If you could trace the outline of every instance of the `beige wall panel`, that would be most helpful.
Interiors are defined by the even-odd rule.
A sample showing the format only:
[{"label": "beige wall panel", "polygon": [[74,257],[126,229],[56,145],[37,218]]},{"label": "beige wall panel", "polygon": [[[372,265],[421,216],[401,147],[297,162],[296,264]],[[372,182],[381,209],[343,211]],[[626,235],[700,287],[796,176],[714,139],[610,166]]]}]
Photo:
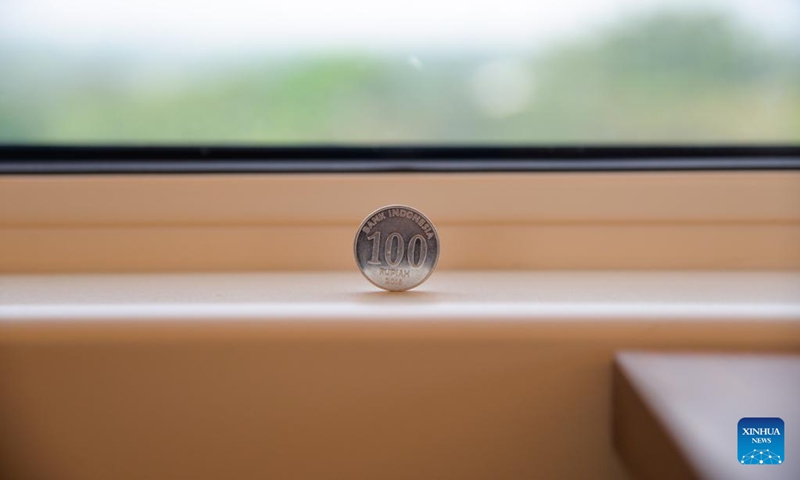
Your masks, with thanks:
[{"label": "beige wall panel", "polygon": [[[607,225],[563,225],[557,224],[509,225],[440,225],[442,252],[438,269],[800,269],[800,224],[750,225],[725,224],[703,225]],[[174,227],[46,228],[22,227],[0,230],[0,272],[222,271],[287,270],[349,270],[355,268],[352,251],[354,227],[310,227],[229,226],[225,227]]]},{"label": "beige wall panel", "polygon": [[0,176],[0,271],[196,271],[352,269],[351,244],[356,226],[373,208],[390,203],[407,203],[422,209],[439,227],[443,242],[442,269],[609,269],[795,269],[800,267],[800,172],[719,172],[635,173],[296,175]]},{"label": "beige wall panel", "polygon": [[800,351],[800,332],[795,324],[768,322],[758,330],[745,323],[698,326],[682,322],[641,325],[608,323],[605,336],[567,340],[575,330],[589,325],[532,325],[502,326],[480,338],[459,333],[464,324],[432,325],[420,323],[385,329],[339,324],[334,337],[323,324],[306,324],[301,328],[272,330],[263,324],[235,325],[219,338],[193,331],[198,325],[188,322],[168,325],[149,323],[127,327],[138,334],[115,336],[101,326],[83,325],[83,333],[54,338],[28,329],[23,337],[11,334],[0,341],[0,452],[0,471],[11,478],[71,479],[212,478],[482,479],[493,478],[626,479],[610,440],[610,393],[612,354],[619,349],[702,349],[708,351]]},{"label": "beige wall panel", "polygon": [[624,173],[527,173],[262,175],[116,175],[0,176],[0,225],[148,224],[204,224],[357,225],[369,213],[380,206],[402,202],[420,208],[438,224],[459,223],[614,221],[800,221],[800,172],[632,172]]}]

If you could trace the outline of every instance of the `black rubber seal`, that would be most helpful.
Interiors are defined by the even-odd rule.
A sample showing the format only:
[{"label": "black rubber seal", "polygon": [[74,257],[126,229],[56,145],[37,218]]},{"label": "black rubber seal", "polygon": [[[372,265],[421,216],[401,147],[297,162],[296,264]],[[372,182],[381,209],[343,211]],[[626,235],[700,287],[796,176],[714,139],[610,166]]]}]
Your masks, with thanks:
[{"label": "black rubber seal", "polygon": [[0,174],[96,174],[205,173],[364,173],[387,172],[595,172],[618,171],[708,171],[731,170],[800,170],[800,146],[520,146],[234,146],[58,146],[1,145],[0,150]]}]

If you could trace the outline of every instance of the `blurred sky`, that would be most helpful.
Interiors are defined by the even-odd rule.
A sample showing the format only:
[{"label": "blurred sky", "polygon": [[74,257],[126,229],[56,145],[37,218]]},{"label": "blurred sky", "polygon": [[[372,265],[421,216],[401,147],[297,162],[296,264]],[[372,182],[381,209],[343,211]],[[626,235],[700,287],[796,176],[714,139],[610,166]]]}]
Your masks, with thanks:
[{"label": "blurred sky", "polygon": [[529,49],[544,46],[558,38],[592,33],[592,28],[635,15],[666,9],[682,10],[709,10],[729,13],[746,26],[776,40],[800,42],[800,0],[561,0],[555,1],[509,0],[474,1],[462,0],[290,0],[286,1],[236,0],[0,0],[0,41],[7,46],[32,45],[75,51],[124,49],[147,54],[176,52],[181,54],[244,53],[255,51],[292,52],[298,50],[373,50],[412,49],[423,50]]}]

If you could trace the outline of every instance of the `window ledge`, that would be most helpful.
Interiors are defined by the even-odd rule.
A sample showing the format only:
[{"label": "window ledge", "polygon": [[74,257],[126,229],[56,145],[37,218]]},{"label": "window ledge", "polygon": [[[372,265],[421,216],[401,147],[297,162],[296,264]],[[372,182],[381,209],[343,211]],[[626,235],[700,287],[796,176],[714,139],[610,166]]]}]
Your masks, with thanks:
[{"label": "window ledge", "polygon": [[[788,353],[800,351],[800,272],[437,272],[419,289],[400,294],[378,292],[354,271],[340,273],[0,275],[0,383],[3,387],[0,416],[14,420],[6,430],[13,439],[3,469],[21,478],[99,478],[114,465],[134,465],[119,478],[172,478],[177,464],[186,478],[211,479],[237,465],[237,478],[383,478],[388,464],[396,478],[475,478],[501,475],[508,478],[630,478],[613,449],[610,420],[613,357],[620,350],[700,350],[734,352]],[[92,451],[91,462],[80,452]]]},{"label": "window ledge", "polygon": [[539,272],[493,271],[489,272],[438,272],[420,288],[402,294],[377,291],[356,272],[278,272],[270,273],[19,275],[0,276],[0,319],[5,325],[53,320],[101,320],[107,323],[117,320],[256,320],[274,323],[289,320],[358,322],[364,320],[372,324],[449,322],[464,323],[516,324],[551,320],[597,324],[636,320],[648,322],[690,320],[710,322],[739,322],[752,320],[800,323],[800,272]]}]

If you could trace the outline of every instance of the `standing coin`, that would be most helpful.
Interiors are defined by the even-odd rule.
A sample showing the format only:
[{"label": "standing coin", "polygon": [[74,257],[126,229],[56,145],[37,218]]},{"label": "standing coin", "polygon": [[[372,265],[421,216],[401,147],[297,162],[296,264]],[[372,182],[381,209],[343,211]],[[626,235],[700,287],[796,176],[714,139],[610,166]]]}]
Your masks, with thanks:
[{"label": "standing coin", "polygon": [[423,283],[431,274],[435,268],[439,257],[439,238],[435,228],[428,218],[420,212],[410,207],[402,205],[391,205],[376,210],[364,220],[356,234],[354,245],[354,252],[357,265],[364,276],[375,285],[388,291],[402,291],[411,289]]}]

